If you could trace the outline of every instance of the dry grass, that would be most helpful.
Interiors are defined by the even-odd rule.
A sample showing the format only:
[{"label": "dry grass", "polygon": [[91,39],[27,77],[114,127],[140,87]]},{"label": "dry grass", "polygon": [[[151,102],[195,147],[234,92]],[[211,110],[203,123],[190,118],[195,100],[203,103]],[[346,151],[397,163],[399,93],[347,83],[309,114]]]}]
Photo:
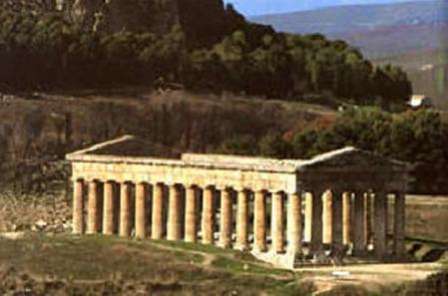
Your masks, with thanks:
[{"label": "dry grass", "polygon": [[[204,258],[209,254],[203,249],[195,250],[191,246],[186,249],[184,244],[166,246],[148,241],[125,240],[114,237],[90,236],[79,237],[60,235],[52,237],[36,234],[29,234],[21,241],[0,240],[0,259],[2,270],[9,272],[11,267],[20,271],[15,277],[18,282],[24,274],[34,281],[35,289],[45,280],[53,282],[61,282],[64,289],[90,289],[97,288],[95,295],[108,284],[112,295],[127,294],[122,289],[129,286],[146,287],[146,292],[156,292],[162,294],[201,295],[258,295],[265,293],[272,295],[306,295],[313,288],[309,286],[300,286],[295,276],[290,272],[273,269],[251,262],[248,270],[240,270],[241,260],[234,255],[238,252],[228,251],[222,252],[214,251],[215,262],[226,262],[226,265],[205,263]],[[0,292],[3,287],[0,280]]]}]

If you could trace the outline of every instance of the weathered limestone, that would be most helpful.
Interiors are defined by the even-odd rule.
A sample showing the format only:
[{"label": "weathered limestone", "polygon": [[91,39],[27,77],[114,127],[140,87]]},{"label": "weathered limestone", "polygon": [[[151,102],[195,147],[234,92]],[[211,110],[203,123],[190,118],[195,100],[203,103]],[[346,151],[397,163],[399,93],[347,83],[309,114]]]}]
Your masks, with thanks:
[{"label": "weathered limestone", "polygon": [[406,223],[405,214],[405,195],[399,192],[395,194],[394,217],[394,249],[395,255],[398,259],[406,255],[405,242],[405,227]]},{"label": "weathered limestone", "polygon": [[196,207],[197,209],[196,202],[196,186],[189,186],[186,190],[186,199],[185,222],[185,242],[197,242],[197,220]]},{"label": "weathered limestone", "polygon": [[387,253],[386,246],[387,248],[387,195],[383,192],[380,191],[375,193],[374,202],[374,241],[375,253],[378,258],[383,258]]},{"label": "weathered limestone", "polygon": [[237,190],[237,206],[236,239],[236,248],[243,251],[249,249],[248,235],[249,205],[249,195],[248,191],[244,190]]},{"label": "weathered limestone", "polygon": [[180,188],[176,185],[171,185],[169,188],[169,201],[168,212],[167,235],[167,239],[173,241],[181,239],[181,226],[182,221],[180,216],[181,214],[181,193]]},{"label": "weathered limestone", "polygon": [[213,200],[214,190],[211,186],[204,189],[203,196],[203,201],[202,218],[201,223],[202,239],[202,243],[207,244],[213,244],[214,240],[213,232],[214,224],[214,207]]},{"label": "weathered limestone", "polygon": [[273,194],[272,202],[271,221],[271,227],[272,247],[273,251],[277,253],[283,253],[285,250],[285,240],[284,225],[283,220],[284,222],[284,196],[282,192],[278,192]]},{"label": "weathered limestone", "polygon": [[131,211],[131,184],[126,182],[121,184],[120,189],[120,212],[119,233],[120,237],[131,237],[131,219],[130,215]]},{"label": "weathered limestone", "polygon": [[264,252],[267,250],[266,239],[266,191],[255,191],[254,218],[254,236],[255,240],[254,245],[254,249],[259,252]]},{"label": "weathered limestone", "polygon": [[322,197],[323,191],[313,191],[312,194],[312,202],[311,206],[312,214],[311,239],[310,250],[312,253],[316,253],[322,250],[322,238],[323,240],[322,231]]},{"label": "weathered limestone", "polygon": [[84,219],[83,215],[84,201],[84,184],[82,180],[76,180],[73,185],[73,234],[82,234],[84,231]]},{"label": "weathered limestone", "polygon": [[97,181],[91,181],[90,183],[89,181],[88,198],[88,212],[87,233],[90,234],[94,234],[98,233],[99,229],[99,211],[98,207],[99,203],[99,198],[98,185]]},{"label": "weathered limestone", "polygon": [[331,191],[326,191],[323,196],[322,198],[323,202],[323,206],[322,211],[323,211],[322,215],[323,231],[322,229],[323,235],[323,243],[326,244],[331,244],[333,240],[333,201],[334,195]]},{"label": "weathered limestone", "polygon": [[304,241],[309,242],[311,242],[312,233],[312,229],[313,205],[313,195],[310,193],[306,193],[305,196],[305,228]]},{"label": "weathered limestone", "polygon": [[220,236],[219,245],[224,248],[228,248],[231,246],[232,224],[232,200],[231,193],[229,189],[221,190],[221,202],[220,225]]},{"label": "weathered limestone", "polygon": [[114,183],[110,181],[109,181],[104,184],[104,189],[103,212],[103,234],[106,235],[110,235],[114,234],[115,227],[114,226]]},{"label": "weathered limestone", "polygon": [[146,201],[147,185],[144,183],[140,183],[136,185],[135,209],[135,235],[137,239],[142,239],[146,238],[147,234],[146,223],[147,219],[146,214]]},{"label": "weathered limestone", "polygon": [[287,230],[288,252],[294,254],[300,254],[302,251],[302,201],[301,194],[293,193],[288,196],[289,198],[287,220]]},{"label": "weathered limestone", "polygon": [[352,241],[351,232],[352,234],[352,226],[351,228],[352,223],[351,219],[352,215],[352,197],[351,193],[345,192],[343,195],[343,212],[342,216],[343,234],[343,244],[346,245],[351,245]]},{"label": "weathered limestone", "polygon": [[[409,181],[407,164],[350,147],[322,154],[307,160],[253,158],[240,156],[185,154],[166,159],[152,157],[151,144],[128,136],[78,151],[67,156],[73,165],[73,233],[80,234],[84,232],[84,190],[88,184],[87,217],[86,233],[102,233],[108,235],[118,232],[121,237],[130,237],[133,228],[137,239],[146,239],[150,233],[152,239],[161,239],[166,235],[167,240],[181,240],[196,243],[200,232],[202,244],[214,244],[215,230],[219,229],[219,245],[225,248],[232,247],[234,233],[236,238],[235,247],[242,250],[253,249],[255,255],[281,262],[290,267],[312,258],[317,262],[329,262],[327,256],[343,259],[344,246],[353,246],[353,255],[364,256],[373,250],[380,260],[390,253],[387,249],[387,193],[395,193],[394,255],[398,258],[405,258],[405,193]],[[215,203],[218,197],[216,188],[221,189],[219,227],[215,223]],[[302,220],[302,195],[306,192],[312,192],[305,195],[304,224],[304,234]],[[267,227],[270,227],[271,252],[267,252]],[[236,194],[236,228],[233,222],[233,200]],[[269,223],[266,206],[270,200],[272,205]],[[249,227],[253,225],[253,246],[250,245]],[[373,204],[362,192],[376,195]],[[253,212],[253,222],[250,214],[252,197],[254,197]],[[324,248],[324,244],[331,245],[332,252],[328,253]],[[374,232],[374,245],[369,244]],[[342,194],[342,192],[355,192],[355,194]],[[321,198],[325,190],[329,193]]]},{"label": "weathered limestone", "polygon": [[353,240],[354,248],[354,255],[361,256],[365,254],[367,240],[366,242],[365,227],[366,220],[365,217],[365,210],[366,198],[363,192],[356,192],[354,200],[354,209],[355,213],[354,218],[355,219],[354,224],[354,236]]},{"label": "weathered limestone", "polygon": [[162,239],[163,233],[163,192],[164,188],[162,184],[156,184],[153,189],[152,212],[151,234],[151,238],[157,240]]}]

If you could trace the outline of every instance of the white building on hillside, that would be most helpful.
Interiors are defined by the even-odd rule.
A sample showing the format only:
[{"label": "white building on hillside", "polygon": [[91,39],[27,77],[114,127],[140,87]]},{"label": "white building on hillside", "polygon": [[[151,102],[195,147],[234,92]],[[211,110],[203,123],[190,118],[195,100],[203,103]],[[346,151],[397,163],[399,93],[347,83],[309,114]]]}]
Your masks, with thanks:
[{"label": "white building on hillside", "polygon": [[422,108],[429,108],[433,106],[432,99],[425,95],[413,95],[407,104],[411,107],[415,109]]}]

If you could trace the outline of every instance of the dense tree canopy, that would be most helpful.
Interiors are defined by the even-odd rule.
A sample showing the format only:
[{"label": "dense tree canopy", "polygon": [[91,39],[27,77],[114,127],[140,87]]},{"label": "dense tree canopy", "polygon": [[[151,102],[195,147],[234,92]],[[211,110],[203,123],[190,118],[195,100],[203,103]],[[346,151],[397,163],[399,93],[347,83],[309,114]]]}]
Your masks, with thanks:
[{"label": "dense tree canopy", "polygon": [[68,21],[58,12],[39,12],[25,9],[21,10],[3,9],[0,14],[0,84],[11,89],[33,88],[98,87],[111,85],[140,84],[149,85],[161,77],[166,81],[183,83],[187,88],[218,92],[227,91],[264,97],[290,100],[305,99],[310,95],[324,95],[344,101],[362,104],[380,104],[385,107],[401,104],[409,98],[412,89],[406,74],[399,67],[389,66],[376,68],[357,50],[340,40],[331,41],[320,35],[299,36],[275,33],[269,27],[247,24],[214,45],[205,48],[202,41],[193,46],[187,44],[184,30],[179,26],[174,26],[169,34],[159,35],[148,32],[137,32],[121,31],[114,33],[87,31]]}]

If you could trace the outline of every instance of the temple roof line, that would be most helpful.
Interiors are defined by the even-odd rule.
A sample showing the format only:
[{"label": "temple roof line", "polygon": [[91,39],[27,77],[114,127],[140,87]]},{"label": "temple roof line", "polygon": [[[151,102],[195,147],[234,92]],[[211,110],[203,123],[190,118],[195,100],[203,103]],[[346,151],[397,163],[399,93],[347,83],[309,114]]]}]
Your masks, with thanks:
[{"label": "temple roof line", "polygon": [[175,154],[166,147],[158,146],[148,142],[138,139],[132,135],[125,135],[66,155],[68,161],[93,162],[132,163],[180,166],[190,166],[210,168],[234,169],[267,171],[285,173],[294,173],[298,171],[304,171],[315,168],[322,169],[339,169],[342,167],[363,167],[367,170],[372,170],[386,168],[397,169],[406,171],[410,168],[407,163],[384,157],[372,152],[366,151],[353,147],[347,147],[318,155],[310,159],[280,159],[246,156],[211,154],[180,153]]}]

